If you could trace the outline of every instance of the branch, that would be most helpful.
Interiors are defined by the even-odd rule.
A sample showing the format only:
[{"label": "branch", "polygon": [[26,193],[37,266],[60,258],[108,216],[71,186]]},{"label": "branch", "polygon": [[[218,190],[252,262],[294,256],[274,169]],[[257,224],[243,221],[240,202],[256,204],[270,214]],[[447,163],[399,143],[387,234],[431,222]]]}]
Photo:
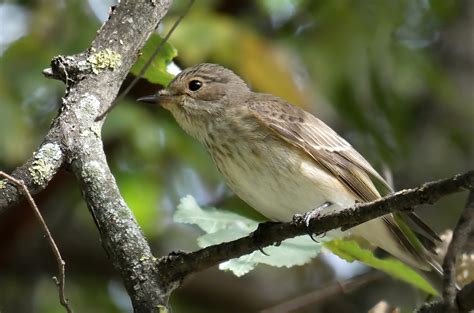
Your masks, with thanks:
[{"label": "branch", "polygon": [[472,282],[462,288],[458,293],[456,297],[456,302],[458,306],[460,312],[466,312],[474,310],[474,282]]},{"label": "branch", "polygon": [[307,228],[303,218],[299,217],[288,223],[277,223],[267,226],[263,229],[257,228],[258,236],[251,235],[232,241],[215,245],[190,253],[173,253],[160,259],[157,263],[158,271],[164,276],[161,280],[171,282],[179,282],[191,274],[205,269],[227,260],[251,253],[257,249],[278,243],[289,238],[306,234],[310,231],[317,235],[322,234],[336,228],[347,229],[377,217],[396,211],[406,211],[410,208],[421,204],[434,203],[442,197],[453,193],[474,189],[474,170],[447,179],[426,183],[419,187],[401,191],[372,202],[356,204],[339,212],[317,216],[310,221],[309,229]]},{"label": "branch", "polygon": [[[131,211],[120,194],[114,178],[107,164],[101,137],[101,128],[104,120],[96,121],[96,117],[110,106],[117,94],[121,85],[146,41],[166,13],[171,4],[171,0],[121,0],[111,14],[108,21],[102,25],[90,47],[84,52],[71,56],[56,56],[51,63],[51,67],[42,72],[48,78],[62,80],[67,86],[58,115],[53,121],[45,142],[28,162],[13,173],[15,177],[24,180],[28,191],[37,192],[45,188],[47,184],[63,163],[70,168],[77,178],[83,195],[98,227],[103,245],[114,267],[118,271],[131,298],[135,312],[158,312],[168,304],[169,288],[158,281],[153,255]],[[8,207],[20,199],[20,191],[14,186],[0,180],[0,209]]]},{"label": "branch", "polygon": [[457,289],[456,282],[456,270],[455,266],[457,257],[461,252],[474,226],[474,191],[471,189],[464,211],[460,217],[453,234],[453,236],[445,257],[443,266],[444,276],[444,286],[443,295],[445,308],[446,312],[457,312],[458,310],[456,300]]},{"label": "branch", "polygon": [[[45,140],[41,146],[34,152],[32,157],[24,164],[13,171],[11,176],[22,182],[30,194],[35,194],[45,189],[50,181],[62,166],[64,159],[64,154],[62,151],[62,147],[58,142],[54,129],[48,133]],[[19,185],[14,184],[7,184],[0,188],[0,214],[4,211],[20,201],[22,195],[22,191]]]},{"label": "branch", "polygon": [[[464,312],[466,313],[474,311],[474,282],[471,282],[460,290],[455,297],[455,301],[457,305],[458,312]],[[415,313],[447,313],[445,302],[441,300],[434,300],[436,301],[426,303],[420,308]]]},{"label": "branch", "polygon": [[50,232],[48,227],[30,193],[27,187],[23,181],[15,179],[15,178],[1,171],[0,172],[0,177],[3,177],[14,184],[19,188],[20,188],[26,197],[32,209],[42,228],[44,235],[49,243],[55,257],[57,263],[59,275],[59,279],[53,277],[54,280],[58,287],[59,296],[60,302],[66,309],[68,313],[72,313],[73,311],[66,298],[64,289],[65,287],[65,263],[61,256],[60,252]]},{"label": "branch", "polygon": [[96,121],[96,117],[110,106],[117,94],[122,83],[135,61],[139,51],[143,46],[169,8],[171,1],[167,0],[158,1],[142,0],[121,0],[106,23],[102,25],[88,50],[74,56],[58,56],[53,59],[50,69],[45,71],[48,77],[63,80],[67,86],[60,114],[53,124],[61,135],[61,141],[64,143],[67,163],[78,180],[82,193],[98,227],[103,245],[115,269],[121,276],[132,302],[135,312],[159,312],[162,308],[167,307],[169,292],[169,288],[158,281],[152,253],[133,214],[121,196],[114,178],[108,166],[101,138],[101,128],[104,120]]}]

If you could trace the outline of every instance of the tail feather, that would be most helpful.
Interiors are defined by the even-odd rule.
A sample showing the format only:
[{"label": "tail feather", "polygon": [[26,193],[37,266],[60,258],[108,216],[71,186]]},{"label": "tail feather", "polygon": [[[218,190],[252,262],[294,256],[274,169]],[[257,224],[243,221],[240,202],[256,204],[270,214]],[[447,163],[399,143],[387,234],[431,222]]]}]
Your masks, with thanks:
[{"label": "tail feather", "polygon": [[369,221],[351,229],[352,234],[366,239],[374,245],[379,247],[396,257],[416,270],[431,283],[437,289],[442,286],[442,281],[443,271],[436,259],[435,246],[435,242],[423,234],[415,232],[408,227],[401,218],[391,214],[383,217]]},{"label": "tail feather", "polygon": [[441,242],[441,240],[437,234],[413,212],[406,214],[409,219],[415,223],[425,234],[424,234],[407,226],[402,214],[396,213],[394,215],[394,220],[398,227],[399,232],[396,232],[402,243],[412,254],[416,256],[419,261],[429,265],[428,269],[420,267],[414,269],[423,277],[441,294],[443,286],[443,270],[436,257],[437,255],[435,250],[437,246],[436,242]]},{"label": "tail feather", "polygon": [[432,230],[430,226],[428,226],[415,212],[411,212],[406,214],[410,219],[411,220],[418,226],[435,241],[442,242],[441,238],[439,237],[437,233]]}]

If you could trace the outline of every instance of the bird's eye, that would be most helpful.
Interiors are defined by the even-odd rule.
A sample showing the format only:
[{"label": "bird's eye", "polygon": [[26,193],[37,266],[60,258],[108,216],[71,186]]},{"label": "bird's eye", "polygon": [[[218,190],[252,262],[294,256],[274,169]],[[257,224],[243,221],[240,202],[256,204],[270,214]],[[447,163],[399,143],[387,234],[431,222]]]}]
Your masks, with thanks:
[{"label": "bird's eye", "polygon": [[198,80],[193,80],[191,81],[190,81],[188,86],[190,91],[195,91],[199,90],[202,86],[202,82]]}]

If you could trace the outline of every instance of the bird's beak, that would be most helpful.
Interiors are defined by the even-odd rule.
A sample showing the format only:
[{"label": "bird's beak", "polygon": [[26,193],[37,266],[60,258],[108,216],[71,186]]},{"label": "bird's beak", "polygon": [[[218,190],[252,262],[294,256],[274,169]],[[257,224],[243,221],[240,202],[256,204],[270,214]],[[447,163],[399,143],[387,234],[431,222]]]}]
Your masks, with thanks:
[{"label": "bird's beak", "polygon": [[137,101],[141,102],[150,103],[158,103],[159,97],[156,95],[148,95],[150,96],[146,96],[138,98]]},{"label": "bird's beak", "polygon": [[175,94],[171,92],[167,89],[160,89],[156,94],[142,97],[137,99],[137,101],[162,105],[169,100],[175,97]]}]

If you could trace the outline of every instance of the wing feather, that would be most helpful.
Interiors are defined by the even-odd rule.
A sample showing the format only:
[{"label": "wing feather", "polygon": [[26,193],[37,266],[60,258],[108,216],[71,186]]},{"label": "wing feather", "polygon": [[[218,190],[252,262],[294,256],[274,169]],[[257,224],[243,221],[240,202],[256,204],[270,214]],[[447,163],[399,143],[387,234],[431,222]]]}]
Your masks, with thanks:
[{"label": "wing feather", "polygon": [[[392,188],[388,184],[377,172],[362,155],[357,152],[349,143],[323,122],[311,114],[280,99],[271,95],[258,94],[259,99],[252,99],[250,108],[255,118],[262,126],[271,130],[277,136],[289,144],[298,148],[306,153],[321,168],[333,175],[357,197],[362,201],[371,201],[381,197],[374,184],[374,181],[382,185],[387,191],[391,192]],[[411,254],[420,259],[427,258],[426,254],[416,248],[418,240],[409,234],[405,234],[398,224],[403,221],[397,221],[392,214],[383,216],[383,220],[400,244],[406,248]],[[437,237],[435,233],[419,219],[415,221],[430,235]],[[407,227],[403,228],[408,231]]]},{"label": "wing feather", "polygon": [[386,189],[392,191],[387,183],[365,159],[345,140],[323,122],[314,116],[277,98],[268,95],[264,101],[257,102],[253,101],[252,109],[254,116],[263,126],[272,130],[276,135],[290,144],[304,151],[321,167],[336,177],[354,194],[363,201],[371,201],[380,197],[379,193],[372,182],[374,180],[383,185]]}]

